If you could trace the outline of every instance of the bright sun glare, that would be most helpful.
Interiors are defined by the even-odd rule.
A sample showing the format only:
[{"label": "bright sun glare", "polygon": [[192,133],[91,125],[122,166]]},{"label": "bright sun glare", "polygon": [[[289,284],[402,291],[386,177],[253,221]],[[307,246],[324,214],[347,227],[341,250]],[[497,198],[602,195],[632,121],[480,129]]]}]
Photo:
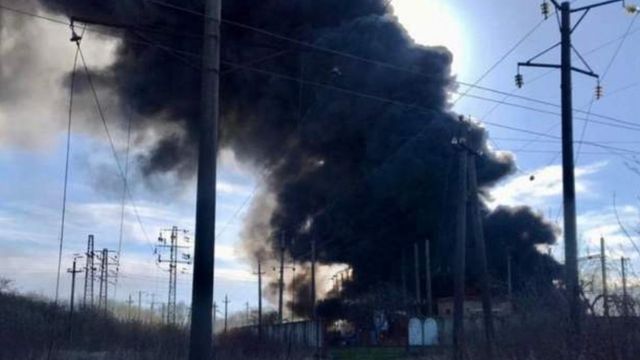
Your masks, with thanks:
[{"label": "bright sun glare", "polygon": [[439,45],[447,47],[454,55],[453,67],[453,72],[459,75],[464,71],[463,61],[465,54],[464,49],[465,47],[463,33],[463,28],[451,9],[445,4],[445,0],[393,0],[392,4],[395,14],[414,40],[420,44],[431,46],[437,46]]}]

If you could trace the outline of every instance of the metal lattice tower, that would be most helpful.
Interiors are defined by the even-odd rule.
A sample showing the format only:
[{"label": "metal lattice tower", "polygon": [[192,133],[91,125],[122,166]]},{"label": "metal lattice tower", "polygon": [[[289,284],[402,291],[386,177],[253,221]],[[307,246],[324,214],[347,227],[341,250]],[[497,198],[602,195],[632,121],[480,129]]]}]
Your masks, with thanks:
[{"label": "metal lattice tower", "polygon": [[[178,271],[178,265],[183,264],[187,265],[191,264],[191,255],[180,250],[187,249],[191,246],[181,245],[179,234],[181,232],[186,235],[183,238],[185,243],[189,241],[187,236],[188,230],[180,230],[177,226],[173,226],[170,230],[165,230],[161,232],[158,238],[159,245],[156,246],[155,252],[158,256],[157,261],[158,264],[165,263],[169,263],[169,287],[166,314],[166,320],[168,324],[176,324],[177,283]],[[169,258],[166,260],[162,259],[161,252],[164,248],[169,250]],[[162,235],[167,232],[170,233],[169,239]]]},{"label": "metal lattice tower", "polygon": [[98,307],[104,310],[105,315],[108,309],[108,295],[109,285],[111,284],[109,279],[114,275],[114,271],[109,269],[109,265],[115,265],[117,264],[116,260],[111,257],[110,254],[116,251],[105,248],[96,256],[100,261],[100,270],[99,279],[100,283],[98,303]]},{"label": "metal lattice tower", "polygon": [[89,306],[94,306],[94,291],[95,271],[96,269],[94,263],[95,254],[94,249],[94,235],[88,235],[87,245],[87,249],[85,255],[86,261],[84,271],[85,276],[84,281],[83,304],[86,308],[89,300]]}]

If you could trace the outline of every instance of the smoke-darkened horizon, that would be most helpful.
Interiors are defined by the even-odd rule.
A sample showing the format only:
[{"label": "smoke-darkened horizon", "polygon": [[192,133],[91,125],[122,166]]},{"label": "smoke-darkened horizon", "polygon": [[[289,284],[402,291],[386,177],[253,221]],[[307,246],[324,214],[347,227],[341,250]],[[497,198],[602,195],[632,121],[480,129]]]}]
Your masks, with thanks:
[{"label": "smoke-darkened horizon", "polygon": [[[223,18],[337,51],[331,54],[226,23],[222,25],[221,120],[221,147],[232,149],[239,159],[264,174],[264,192],[254,199],[242,236],[245,248],[252,256],[273,258],[283,233],[288,256],[301,263],[309,260],[311,239],[319,241],[318,258],[323,264],[345,263],[353,268],[353,281],[349,282],[350,294],[364,293],[379,283],[399,283],[402,269],[399,259],[418,241],[433,239],[434,295],[443,296],[449,294],[455,206],[451,200],[456,191],[456,151],[450,140],[463,133],[481,154],[478,158],[479,185],[483,191],[515,170],[513,157],[489,149],[486,133],[478,123],[461,121],[451,108],[448,95],[457,87],[451,72],[452,54],[442,47],[424,47],[413,42],[384,0],[267,0],[224,1]],[[96,73],[102,86],[113,89],[123,104],[136,113],[134,128],[141,136],[149,127],[170,125],[183,131],[165,134],[137,162],[144,175],[175,174],[185,179],[194,178],[200,85],[201,17],[146,1],[106,1],[38,0],[47,11],[109,23],[138,24],[133,28],[113,32],[122,39],[112,66]],[[515,274],[517,290],[532,285],[548,288],[560,269],[553,259],[536,251],[536,245],[554,243],[558,229],[528,208],[501,208],[483,211],[491,274],[498,279],[504,279],[504,248],[510,248],[517,263]],[[201,0],[165,1],[201,13]],[[340,55],[338,51],[410,70],[402,71]],[[298,283],[299,294],[309,294],[308,287]]]}]

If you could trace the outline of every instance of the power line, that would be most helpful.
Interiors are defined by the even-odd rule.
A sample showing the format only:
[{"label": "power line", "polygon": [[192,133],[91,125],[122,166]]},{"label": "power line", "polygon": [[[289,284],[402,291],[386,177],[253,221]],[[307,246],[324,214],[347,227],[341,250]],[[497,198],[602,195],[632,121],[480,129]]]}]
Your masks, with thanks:
[{"label": "power line", "polygon": [[123,187],[121,203],[121,211],[120,224],[118,245],[117,252],[117,261],[115,282],[114,289],[114,298],[117,297],[117,287],[119,279],[118,274],[119,276],[121,261],[121,253],[123,240],[124,230],[124,226],[126,203],[126,192],[128,179],[129,165],[130,140],[131,136],[132,115],[130,111],[127,117],[128,121],[127,134],[127,140],[125,154],[125,167],[123,183]]},{"label": "power line", "polygon": [[[314,87],[326,89],[345,94],[364,98],[394,105],[405,107],[411,109],[416,109],[433,113],[433,110],[425,108],[419,105],[406,103],[396,100],[376,95],[368,94],[357,91],[328,84],[305,80],[295,76],[275,72],[244,65],[234,63],[226,61],[220,61],[225,65],[242,68],[249,71],[290,81],[300,82]],[[505,105],[544,114],[556,116],[560,116],[560,113],[514,103],[503,102]],[[633,131],[640,132],[640,125],[631,126],[619,125],[599,120],[597,121],[591,120],[594,122],[603,125]],[[498,100],[486,97],[469,94],[466,96],[488,102],[501,102]],[[578,117],[574,118],[578,120],[586,121],[586,118]],[[482,122],[488,123],[486,120]],[[625,123],[633,124],[628,122]]]},{"label": "power line", "polygon": [[[543,19],[540,21],[517,42],[487,70],[473,83],[473,86],[477,86],[481,82],[494,70],[525,41],[544,23],[546,19]],[[453,105],[457,104],[463,97],[467,95],[469,91],[471,91],[472,87],[469,87],[465,92],[461,94],[454,102],[453,100]]]},{"label": "power line", "polygon": [[[610,60],[602,74],[600,79],[604,80],[607,75],[620,52],[621,49],[630,32],[638,17],[637,13],[633,17],[623,36],[620,40]],[[582,140],[584,137],[589,124],[589,120],[591,111],[595,100],[592,96],[588,109],[587,116],[587,121],[585,121],[581,130],[580,140]],[[581,144],[578,144],[576,156],[576,162],[577,164],[582,148]],[[598,96],[598,94],[595,95]]]},{"label": "power line", "polygon": [[66,146],[65,163],[64,180],[62,206],[58,256],[55,295],[55,303],[57,304],[59,297],[60,278],[61,274],[62,253],[63,249],[67,199],[68,181],[70,155],[71,135],[73,108],[74,93],[75,87],[76,73],[80,48],[78,39],[77,45],[78,47],[75,54],[72,69],[70,88],[67,129]]},{"label": "power line", "polygon": [[143,224],[138,211],[137,206],[132,196],[130,186],[126,180],[126,176],[120,163],[113,139],[109,130],[105,115],[94,85],[92,76],[89,70],[83,53],[80,46],[78,46],[79,50],[80,58],[82,61],[83,66],[97,109],[111,148],[112,155],[115,161],[120,176],[125,184],[126,192],[130,202],[133,208],[136,219],[143,233],[143,235],[151,246],[153,245]]},{"label": "power line", "polygon": [[[221,22],[244,28],[285,40],[316,50],[333,54],[400,71],[427,78],[436,78],[436,76],[409,69],[393,64],[323,47],[274,33],[248,25],[243,24],[229,20],[222,19]],[[452,83],[476,89],[519,99],[553,107],[560,108],[560,105],[545,101],[490,88],[452,79],[449,79]],[[138,41],[131,39],[126,40],[138,44],[156,47],[171,53],[196,57],[200,57],[200,54],[176,49],[147,41]],[[70,23],[12,8],[0,5],[0,8],[15,12],[20,14],[54,22],[59,24],[70,25]],[[635,123],[603,115],[590,113],[590,115],[624,125],[639,128],[634,130],[640,131],[640,124]],[[493,99],[489,100],[485,97],[481,97],[476,95],[471,95],[467,92],[465,96],[481,100],[487,100],[502,105],[520,107],[524,106],[500,100]],[[193,14],[204,16],[202,13],[156,0],[149,0],[149,1],[187,12]],[[189,62],[183,57],[176,57],[190,67],[198,68]],[[259,70],[248,65],[235,64],[237,68],[241,68]],[[609,123],[591,120],[591,122],[605,125],[610,125]],[[589,114],[581,110],[573,109],[579,113]],[[460,95],[464,94],[459,92],[452,92]],[[585,118],[575,118],[579,120],[585,120]],[[267,60],[273,58],[268,55]],[[102,34],[111,34],[103,31]],[[557,113],[550,113],[554,115],[560,115]],[[143,37],[139,32],[138,36]],[[536,110],[535,111],[542,112],[542,110]],[[249,62],[250,65],[255,62]],[[92,31],[96,32],[95,28]]]},{"label": "power line", "polygon": [[[360,93],[359,96],[365,95],[370,98],[377,100],[382,100],[386,102],[389,102],[396,105],[401,105],[407,107],[411,107],[411,104],[403,104],[396,101],[390,99],[386,99],[376,96],[368,95]],[[352,91],[344,89],[336,88],[332,90],[338,90],[342,92],[349,92],[352,94],[350,95],[355,95],[357,92]],[[369,62],[376,63],[379,65],[384,64],[373,60],[366,59],[361,61],[363,61],[367,60],[365,61]],[[353,55],[350,55],[350,57],[354,58],[358,58]],[[318,84],[320,85],[325,87],[328,85],[322,84]],[[119,162],[117,160],[117,156],[115,156],[117,162],[119,165]],[[95,89],[93,89],[94,95],[95,97]],[[387,67],[389,67],[390,64],[387,64]],[[86,69],[86,65],[85,63],[85,67]],[[282,76],[281,73],[280,76]],[[317,85],[317,84],[315,85],[316,87]],[[427,109],[426,109],[427,111],[429,110]],[[514,128],[512,127],[511,127],[512,129]],[[156,2],[158,1],[153,1]],[[503,127],[505,126],[500,126]]]}]

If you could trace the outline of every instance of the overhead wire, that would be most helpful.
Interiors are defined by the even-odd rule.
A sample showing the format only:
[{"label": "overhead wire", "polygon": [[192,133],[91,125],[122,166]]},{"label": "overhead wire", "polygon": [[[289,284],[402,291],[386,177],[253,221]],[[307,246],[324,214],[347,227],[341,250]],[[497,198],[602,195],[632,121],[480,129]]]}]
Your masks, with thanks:
[{"label": "overhead wire", "polygon": [[[633,16],[633,17],[625,32],[624,36],[620,40],[612,56],[605,69],[600,77],[600,80],[604,80],[608,74],[613,64],[617,58],[624,44],[638,17],[638,14]],[[586,119],[584,123],[581,131],[580,138],[582,140],[586,134],[587,129],[590,121],[590,116],[592,108],[594,104],[595,99],[596,98],[592,97],[588,109]],[[575,157],[575,162],[578,163],[582,147],[579,143]]]},{"label": "overhead wire", "polygon": [[[327,48],[277,34],[261,29],[229,20],[222,19],[221,22],[240,26],[281,39],[285,39],[296,44],[306,46],[315,50],[326,52],[384,67],[389,68],[419,76],[429,78],[440,78],[436,76],[378,60],[369,59],[364,57],[340,51]],[[517,95],[507,92],[452,79],[447,79],[452,83],[515,98],[557,108],[562,106],[554,103],[524,96]],[[199,57],[199,54],[182,50],[172,48],[148,41],[137,41],[132,38],[127,40],[142,45],[154,46],[175,54],[184,55],[181,60],[185,60],[185,56]],[[635,123],[603,115],[591,113],[590,115],[622,125],[640,127],[640,124]],[[28,16],[34,16],[41,19],[52,21],[61,24],[69,25],[69,23],[24,11],[16,10],[12,8],[0,5],[1,8],[13,11]],[[205,15],[192,10],[169,4],[171,8],[180,9],[189,13],[196,14]],[[493,98],[491,101],[500,105],[517,106],[517,104],[500,101]],[[484,100],[487,98],[474,95],[467,94],[466,97]],[[184,64],[199,70],[200,68],[194,64],[186,63]],[[161,4],[167,4],[157,0],[148,0],[148,1]],[[587,112],[577,109],[573,111],[586,114]],[[461,92],[455,91],[455,94],[461,95]],[[247,66],[254,62],[248,62]],[[596,122],[601,124],[607,122]],[[270,59],[271,55],[265,58]],[[95,32],[96,28],[91,30]]]},{"label": "overhead wire", "polygon": [[[103,109],[94,84],[92,75],[89,69],[81,47],[79,47],[79,52],[82,63],[89,85],[98,113],[110,146],[112,155],[114,159],[118,172],[123,181],[126,179],[123,168],[120,162],[111,133],[109,129]],[[125,181],[125,185],[127,196],[132,207],[139,226],[145,238],[150,245],[154,246],[150,239],[141,219],[136,203],[132,196],[129,183]]]},{"label": "overhead wire", "polygon": [[57,304],[59,299],[59,295],[61,271],[62,256],[64,240],[67,201],[68,181],[71,144],[71,135],[73,111],[73,107],[75,84],[79,54],[80,52],[79,41],[74,57],[71,76],[70,87],[70,92],[68,109],[67,130],[66,138],[65,161],[64,179],[61,218],[58,255],[55,294],[54,303]]},{"label": "overhead wire", "polygon": [[125,154],[125,166],[123,184],[121,204],[121,209],[120,224],[118,244],[117,253],[117,261],[115,281],[114,292],[114,297],[116,297],[117,291],[117,287],[119,279],[118,276],[120,272],[122,246],[124,234],[124,228],[126,205],[126,195],[128,179],[129,165],[129,158],[131,134],[132,118],[132,114],[130,110],[127,117],[128,126],[127,127],[127,136]]},{"label": "overhead wire", "polygon": [[[505,60],[518,48],[534,33],[542,26],[546,19],[542,19],[518,41],[504,54],[491,66],[473,83],[474,87],[480,84],[483,80]],[[460,100],[466,96],[467,94],[473,87],[470,87],[456,99],[453,101],[453,105],[457,104]]]},{"label": "overhead wire", "polygon": [[[342,53],[340,55],[368,62],[387,67],[397,67],[391,64],[387,64],[377,61],[359,57],[350,54],[346,54]],[[242,24],[221,20],[223,22],[229,23],[238,26],[251,29],[260,32],[268,34],[271,36],[277,35],[278,37],[283,38],[282,36],[272,33],[264,31],[266,30],[259,29]],[[410,107],[411,104],[401,104],[396,101],[390,99],[386,99],[385,102],[389,102],[395,105],[400,105]],[[363,94],[359,95],[365,95],[370,99],[383,100],[383,98],[375,96]],[[355,95],[356,92],[350,91],[345,89],[341,89],[338,91],[344,92],[346,91],[352,95]],[[326,49],[321,49],[324,51],[330,50],[329,51],[335,54],[341,53],[334,50]],[[316,45],[310,44],[305,44],[305,46],[311,46],[317,49],[319,48]],[[505,125],[496,124],[492,125],[505,128]],[[149,0],[152,2],[159,3],[159,1],[153,0]],[[516,131],[514,127],[507,127],[512,130]],[[95,94],[95,89],[93,89],[94,95],[98,95]],[[137,213],[138,221],[140,216]],[[517,130],[522,132],[522,129]],[[293,39],[286,39],[290,41]],[[117,162],[117,156],[115,156],[116,160]],[[205,14],[199,14],[203,16]],[[292,40],[300,42],[294,39]],[[407,70],[406,68],[402,71]],[[320,85],[319,83],[315,85]],[[332,90],[337,90],[336,88]],[[628,150],[627,148],[623,150]],[[128,193],[130,195],[129,190]]]}]

